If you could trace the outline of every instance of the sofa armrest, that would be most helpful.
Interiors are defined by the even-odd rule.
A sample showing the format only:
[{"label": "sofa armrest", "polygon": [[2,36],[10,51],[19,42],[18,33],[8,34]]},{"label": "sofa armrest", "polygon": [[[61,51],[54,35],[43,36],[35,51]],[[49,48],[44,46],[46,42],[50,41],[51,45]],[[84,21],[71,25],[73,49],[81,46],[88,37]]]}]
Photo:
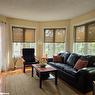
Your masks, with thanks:
[{"label": "sofa armrest", "polygon": [[88,74],[88,68],[83,68],[79,70],[78,69],[77,73],[78,77],[80,75],[82,75]]},{"label": "sofa armrest", "polygon": [[53,58],[47,58],[47,64],[49,62],[53,62]]},{"label": "sofa armrest", "polygon": [[88,67],[80,69],[77,73],[77,83],[81,90],[85,90],[83,89],[86,88],[92,89],[93,85],[93,80],[95,80],[95,66],[94,68],[92,67]]},{"label": "sofa armrest", "polygon": [[95,80],[95,67],[88,67],[80,69],[77,73],[78,81],[83,83],[84,84],[90,83],[92,86],[92,81]]},{"label": "sofa armrest", "polygon": [[77,75],[86,75],[84,74],[88,75],[86,74],[91,75],[95,75],[95,67],[88,67],[80,69],[77,73]]}]

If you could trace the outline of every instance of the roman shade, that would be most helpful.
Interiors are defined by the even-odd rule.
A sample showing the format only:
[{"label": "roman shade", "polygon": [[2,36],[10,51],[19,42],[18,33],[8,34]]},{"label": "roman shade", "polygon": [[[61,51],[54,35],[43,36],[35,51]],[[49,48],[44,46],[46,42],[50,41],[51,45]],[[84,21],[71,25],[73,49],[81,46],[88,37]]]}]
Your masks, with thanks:
[{"label": "roman shade", "polygon": [[13,27],[12,30],[12,34],[13,42],[35,42],[35,29],[27,28]]},{"label": "roman shade", "polygon": [[65,42],[65,35],[66,29],[64,28],[56,28],[52,29],[45,29],[44,34],[44,42],[47,43],[61,43]]},{"label": "roman shade", "polygon": [[13,42],[23,42],[24,40],[23,35],[24,37],[23,29],[21,28],[13,28],[12,32],[13,36],[12,35],[13,39]]},{"label": "roman shade", "polygon": [[64,29],[56,29],[55,32],[55,43],[60,43],[65,42],[65,34],[66,30]]},{"label": "roman shade", "polygon": [[53,43],[54,41],[54,34],[53,29],[46,29],[44,35],[45,39],[44,42],[47,43]]},{"label": "roman shade", "polygon": [[77,42],[95,42],[95,21],[89,23],[87,23],[83,25],[77,26],[75,26],[75,36],[74,39],[75,37],[74,41]]},{"label": "roman shade", "polygon": [[35,42],[35,30],[33,29],[25,29],[25,42]]},{"label": "roman shade", "polygon": [[85,26],[78,26],[80,27],[75,27],[75,42],[85,42]]},{"label": "roman shade", "polygon": [[88,35],[88,42],[95,42],[95,23],[90,24],[88,26],[88,31],[87,29]]}]

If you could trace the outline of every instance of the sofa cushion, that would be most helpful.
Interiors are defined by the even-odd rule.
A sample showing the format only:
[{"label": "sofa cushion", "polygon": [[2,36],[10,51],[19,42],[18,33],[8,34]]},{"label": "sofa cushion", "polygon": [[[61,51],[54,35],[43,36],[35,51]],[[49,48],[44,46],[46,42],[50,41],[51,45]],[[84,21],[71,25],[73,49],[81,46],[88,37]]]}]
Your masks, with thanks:
[{"label": "sofa cushion", "polygon": [[52,62],[47,63],[52,66],[57,68],[62,69],[65,67],[63,65],[65,64],[58,63],[54,62],[56,63]]},{"label": "sofa cushion", "polygon": [[66,62],[67,64],[73,67],[77,61],[80,57],[78,54],[72,53],[68,58]]},{"label": "sofa cushion", "polygon": [[62,63],[62,59],[61,56],[57,55],[53,55],[53,62],[58,62]]},{"label": "sofa cushion", "polygon": [[69,66],[65,66],[64,71],[71,75],[76,76],[77,72],[77,70],[73,68],[72,68]]},{"label": "sofa cushion", "polygon": [[64,64],[58,63],[50,62],[48,63],[54,67],[56,67],[56,68],[61,70],[67,72],[67,73],[75,76],[77,72],[76,70],[69,65],[68,64]]},{"label": "sofa cushion", "polygon": [[65,53],[60,53],[60,55],[62,58],[62,62],[65,63],[66,63],[66,61],[68,58],[70,54],[70,52],[63,52]]},{"label": "sofa cushion", "polygon": [[78,59],[78,60],[75,65],[74,68],[74,69],[78,70],[83,68],[86,67],[87,67],[88,61],[86,60]]}]

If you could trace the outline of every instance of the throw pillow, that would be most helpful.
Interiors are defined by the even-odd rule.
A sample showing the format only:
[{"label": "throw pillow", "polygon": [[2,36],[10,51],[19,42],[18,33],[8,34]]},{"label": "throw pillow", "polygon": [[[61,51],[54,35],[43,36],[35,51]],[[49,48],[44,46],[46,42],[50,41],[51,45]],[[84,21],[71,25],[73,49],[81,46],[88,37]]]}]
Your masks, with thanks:
[{"label": "throw pillow", "polygon": [[87,66],[88,65],[88,61],[80,59],[79,58],[74,67],[74,69],[78,70],[83,68]]},{"label": "throw pillow", "polygon": [[62,60],[61,56],[57,55],[53,55],[53,62],[60,62],[61,64]]}]

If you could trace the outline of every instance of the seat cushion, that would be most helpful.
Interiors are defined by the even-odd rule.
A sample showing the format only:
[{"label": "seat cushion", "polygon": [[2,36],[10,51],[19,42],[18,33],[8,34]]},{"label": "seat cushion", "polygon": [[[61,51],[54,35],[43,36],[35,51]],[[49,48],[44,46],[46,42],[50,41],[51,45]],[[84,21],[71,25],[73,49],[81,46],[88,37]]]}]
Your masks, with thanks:
[{"label": "seat cushion", "polygon": [[86,66],[90,67],[94,66],[95,68],[95,56],[93,55],[88,55],[88,65]]},{"label": "seat cushion", "polygon": [[64,71],[67,72],[67,73],[73,75],[71,76],[76,76],[77,72],[78,71],[73,68],[68,66],[64,68]]},{"label": "seat cushion", "polygon": [[54,67],[56,67],[56,68],[66,72],[67,73],[72,75],[75,76],[77,72],[77,70],[76,70],[69,65],[68,64],[64,64],[58,63],[50,62],[48,63]]},{"label": "seat cushion", "polygon": [[72,53],[68,58],[66,62],[67,64],[73,67],[77,61],[80,57],[78,54]]}]

